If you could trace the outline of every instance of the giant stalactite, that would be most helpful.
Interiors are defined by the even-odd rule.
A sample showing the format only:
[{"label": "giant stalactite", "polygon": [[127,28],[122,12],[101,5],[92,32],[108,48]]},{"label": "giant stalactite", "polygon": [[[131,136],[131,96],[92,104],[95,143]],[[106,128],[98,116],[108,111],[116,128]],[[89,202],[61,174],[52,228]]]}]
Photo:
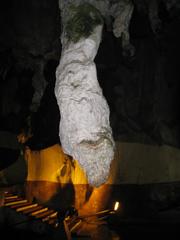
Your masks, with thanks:
[{"label": "giant stalactite", "polygon": [[97,78],[96,67],[94,61],[96,55],[100,44],[103,25],[103,21],[110,16],[114,18],[113,32],[116,37],[122,37],[122,47],[132,55],[134,54],[134,49],[129,40],[129,34],[128,30],[131,17],[133,10],[133,3],[129,0],[124,0],[120,2],[113,1],[83,1],[79,0],[73,1],[62,1],[59,2],[61,11],[62,27],[61,41],[62,43],[62,52],[60,62],[56,74],[57,81],[56,82],[55,92],[60,110],[61,115],[60,130],[59,134],[64,151],[78,161],[85,171],[87,175],[89,183],[95,186],[105,183],[108,177],[110,166],[114,153],[114,143],[111,129],[109,121],[109,108],[101,90]]},{"label": "giant stalactite", "polygon": [[[114,153],[114,145],[111,128],[109,122],[109,109],[106,101],[103,95],[97,79],[96,67],[94,61],[101,39],[102,25],[103,21],[100,12],[93,6],[87,3],[76,6],[67,4],[65,8],[62,11],[63,22],[64,26],[62,36],[62,46],[63,48],[60,63],[57,69],[57,78],[55,91],[59,106],[61,115],[60,128],[60,138],[64,151],[75,159],[77,159],[85,171],[87,175],[89,183],[93,185],[98,186],[106,181],[109,173],[110,164]],[[70,12],[66,14],[68,9]]]},{"label": "giant stalactite", "polygon": [[[94,61],[96,55],[101,41],[101,36],[104,19],[113,18],[112,31],[116,37],[121,38],[122,52],[125,56],[133,56],[135,52],[134,46],[130,43],[129,26],[134,7],[133,1],[129,0],[123,0],[119,1],[113,0],[98,1],[92,0],[79,0],[71,1],[59,0],[59,4],[61,12],[62,30],[61,36],[62,48],[60,63],[57,69],[56,76],[56,83],[55,92],[60,110],[61,117],[59,134],[64,151],[75,159],[78,159],[81,166],[85,171],[87,175],[89,183],[97,187],[107,181],[111,161],[114,153],[114,143],[111,128],[109,122],[109,109],[106,101],[103,95],[97,79],[96,67]],[[152,30],[155,34],[159,27],[159,21],[158,10],[161,2],[153,0],[151,1],[141,1],[145,6],[151,25]]]}]

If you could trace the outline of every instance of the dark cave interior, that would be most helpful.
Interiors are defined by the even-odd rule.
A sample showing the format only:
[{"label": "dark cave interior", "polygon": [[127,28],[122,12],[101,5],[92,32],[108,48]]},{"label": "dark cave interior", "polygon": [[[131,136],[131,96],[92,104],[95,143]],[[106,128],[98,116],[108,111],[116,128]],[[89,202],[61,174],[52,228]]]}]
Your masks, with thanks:
[{"label": "dark cave interior", "polygon": [[[164,1],[159,1],[159,16],[160,24],[154,33],[145,6],[147,1],[140,1],[134,0],[134,9],[129,28],[130,40],[135,49],[135,54],[130,57],[128,51],[125,55],[121,46],[121,38],[116,38],[111,31],[111,23],[104,25],[101,44],[95,59],[98,80],[110,108],[110,121],[115,141],[130,143],[138,143],[153,146],[171,146],[179,151],[180,145],[180,64],[179,58],[180,54],[180,7],[178,2],[168,11],[165,7]],[[61,29],[60,11],[58,5],[58,1],[40,0],[27,1],[23,0],[2,0],[0,11],[0,27],[1,31],[0,40],[0,133],[7,132],[17,135],[23,132],[31,136],[25,144],[33,151],[39,151],[60,143],[59,136],[59,127],[60,115],[54,92],[54,88],[56,79],[55,72],[61,56],[61,43],[60,39]],[[157,183],[137,185],[130,183],[121,186],[121,193],[114,192],[115,197],[120,195],[124,200],[126,215],[136,217],[144,213],[144,208],[147,215],[157,210],[163,213],[156,221],[152,218],[148,226],[152,226],[151,230],[146,230],[146,222],[139,222],[135,220],[121,221],[114,218],[109,220],[109,225],[118,220],[124,239],[130,239],[134,236],[144,239],[154,238],[170,234],[171,239],[179,227],[180,221],[179,207],[180,191],[180,178],[173,181]],[[8,152],[4,147],[3,139],[0,134],[0,170],[8,167],[17,160],[20,150],[6,146]],[[32,102],[35,91],[33,80],[39,79],[38,88],[41,92],[45,82],[45,86],[40,103],[36,111],[32,110],[34,106]],[[16,239],[23,239],[23,231]],[[168,219],[164,223],[161,219]],[[6,157],[6,163],[2,162]],[[175,168],[179,167],[178,163]]]},{"label": "dark cave interior", "polygon": [[[180,51],[179,42],[180,38],[179,25],[179,15],[177,10],[169,12],[160,7],[161,27],[156,35],[153,32],[148,17],[145,12],[141,12],[135,7],[130,24],[130,36],[132,44],[135,46],[136,54],[132,57],[122,56],[121,40],[114,37],[105,25],[101,44],[95,60],[97,67],[98,79],[110,107],[111,115],[111,124],[115,140],[135,142],[141,142],[151,144],[166,144],[178,147],[180,145],[179,134],[179,63],[178,59]],[[41,1],[37,4],[33,1],[26,3],[22,1],[17,2],[12,0],[3,2],[1,9],[1,36],[0,41],[1,83],[1,119],[0,130],[8,130],[16,133],[25,127],[30,116],[32,119],[33,136],[40,139],[35,141],[46,145],[45,141],[57,141],[57,136],[60,115],[56,105],[54,94],[55,71],[59,61],[61,49],[60,38],[60,16],[58,8],[58,3],[55,1],[50,4],[46,1]],[[37,67],[39,63],[43,63],[43,74],[48,84],[43,96],[40,107],[36,113],[32,113],[30,109],[33,93],[32,79]],[[50,133],[47,129],[51,129]]]}]

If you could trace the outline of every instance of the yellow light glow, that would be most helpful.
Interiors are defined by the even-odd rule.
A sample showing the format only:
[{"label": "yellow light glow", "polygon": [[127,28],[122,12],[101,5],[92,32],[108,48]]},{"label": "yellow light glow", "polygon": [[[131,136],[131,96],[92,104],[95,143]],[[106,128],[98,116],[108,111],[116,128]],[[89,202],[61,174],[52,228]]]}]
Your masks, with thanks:
[{"label": "yellow light glow", "polygon": [[31,212],[31,216],[35,216],[39,214],[40,213],[42,213],[48,210],[48,208],[44,208],[42,209],[41,209],[32,213]]},{"label": "yellow light glow", "polygon": [[119,202],[116,202],[114,206],[114,211],[117,211],[119,207]]}]

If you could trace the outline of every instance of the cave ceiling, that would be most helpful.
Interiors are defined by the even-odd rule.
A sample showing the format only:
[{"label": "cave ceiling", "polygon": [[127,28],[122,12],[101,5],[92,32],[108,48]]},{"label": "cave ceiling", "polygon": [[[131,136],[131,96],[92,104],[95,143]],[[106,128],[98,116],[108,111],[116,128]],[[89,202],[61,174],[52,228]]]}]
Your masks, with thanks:
[{"label": "cave ceiling", "polygon": [[[135,50],[133,55],[123,51],[121,38],[116,38],[112,31],[113,17],[106,18],[100,47],[95,60],[97,68],[98,79],[110,108],[110,120],[115,140],[122,141],[137,142],[157,145],[166,144],[180,148],[180,87],[179,83],[180,77],[180,7],[178,1],[142,0],[132,0],[134,7],[129,27],[130,41]],[[61,44],[60,40],[61,28],[60,10],[57,1],[41,0],[33,0],[29,1],[21,0],[2,0],[0,11],[0,125],[0,131],[8,131],[18,134],[24,129],[32,128],[33,136],[29,144],[33,147],[42,148],[58,141],[58,131],[60,115],[54,93],[55,73],[61,54]],[[113,5],[119,1],[110,1]]]}]

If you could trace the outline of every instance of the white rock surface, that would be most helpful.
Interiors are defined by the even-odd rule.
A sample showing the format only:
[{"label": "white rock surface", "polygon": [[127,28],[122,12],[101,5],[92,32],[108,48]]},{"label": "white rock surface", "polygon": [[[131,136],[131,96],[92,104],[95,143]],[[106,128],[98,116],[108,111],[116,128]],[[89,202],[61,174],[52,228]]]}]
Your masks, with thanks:
[{"label": "white rock surface", "polygon": [[102,26],[96,26],[92,35],[85,39],[81,39],[76,43],[61,41],[67,44],[63,46],[60,64],[57,69],[56,76],[57,80],[56,81],[55,92],[61,114],[60,129],[60,139],[64,151],[75,159],[77,159],[85,171],[87,175],[89,183],[95,186],[98,186],[102,184],[108,179],[110,164],[114,154],[114,142],[112,137],[112,133],[109,122],[109,109],[106,101],[103,96],[102,91],[97,80],[96,67],[94,63],[94,58],[97,52],[101,38]]}]

